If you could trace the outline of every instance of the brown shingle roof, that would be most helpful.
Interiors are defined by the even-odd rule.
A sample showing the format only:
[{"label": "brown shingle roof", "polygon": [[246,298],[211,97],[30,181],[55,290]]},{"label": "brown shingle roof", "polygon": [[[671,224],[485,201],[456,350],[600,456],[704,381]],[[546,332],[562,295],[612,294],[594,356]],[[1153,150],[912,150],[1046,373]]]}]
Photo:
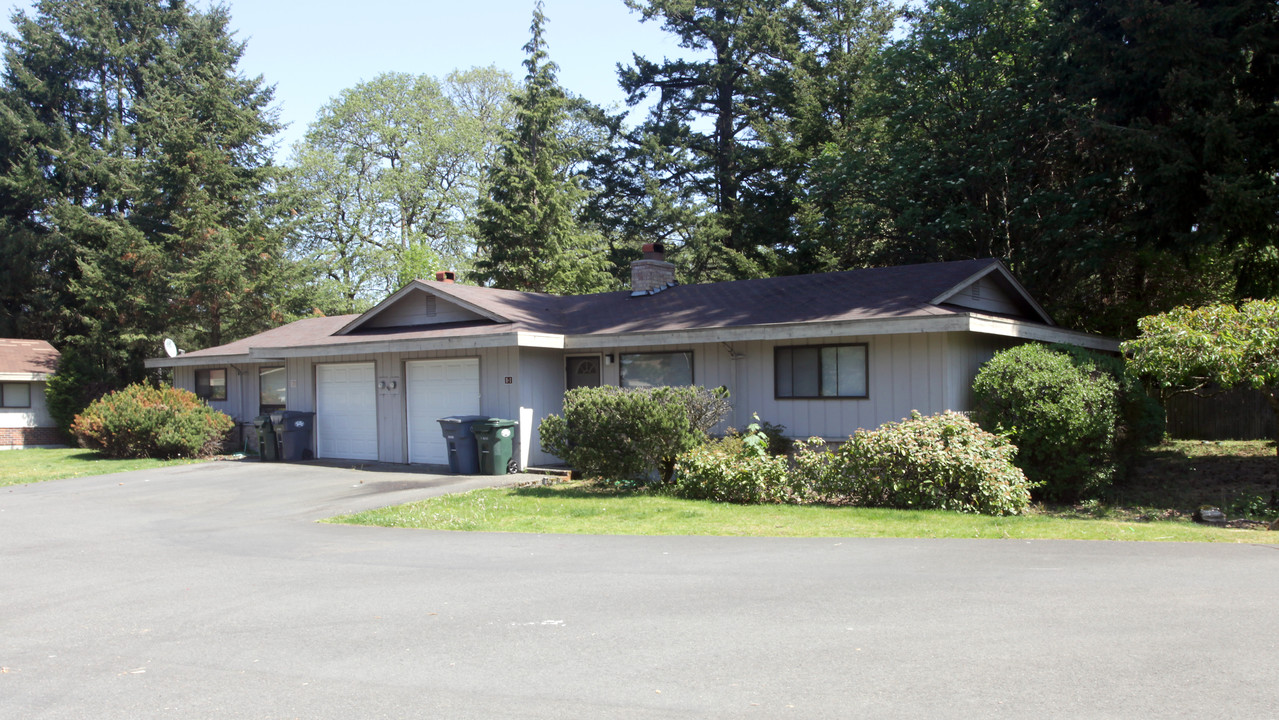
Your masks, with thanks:
[{"label": "brown shingle roof", "polygon": [[0,339],[0,373],[15,373],[45,375],[53,374],[57,368],[61,354],[47,342],[42,340],[10,339]]},{"label": "brown shingle roof", "polygon": [[381,340],[423,340],[529,332],[576,335],[674,331],[779,324],[950,315],[961,311],[930,301],[998,261],[987,259],[769,278],[672,287],[652,295],[633,297],[629,291],[570,296],[518,292],[450,283],[421,281],[430,291],[483,309],[510,322],[482,321],[436,325],[368,329],[360,327],[344,335],[334,334],[360,316],[350,315],[305,319],[222,346],[188,353],[186,357],[244,355],[251,349],[317,346],[331,347]]}]

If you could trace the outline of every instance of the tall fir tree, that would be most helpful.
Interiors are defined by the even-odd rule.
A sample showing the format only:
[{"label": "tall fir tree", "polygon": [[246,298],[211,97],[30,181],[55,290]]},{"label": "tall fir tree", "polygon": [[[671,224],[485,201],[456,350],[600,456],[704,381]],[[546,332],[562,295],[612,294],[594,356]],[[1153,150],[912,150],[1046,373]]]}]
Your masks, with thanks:
[{"label": "tall fir tree", "polygon": [[549,60],[544,33],[546,19],[541,1],[533,12],[530,41],[524,46],[527,75],[521,90],[511,98],[515,107],[514,127],[503,136],[496,163],[490,168],[488,193],[481,204],[477,225],[480,252],[473,276],[498,288],[564,294],[581,294],[609,289],[614,283],[607,270],[608,258],[600,233],[581,220],[587,196],[581,173],[584,153],[570,141],[573,103],[556,81],[557,65]]},{"label": "tall fir tree", "polygon": [[15,13],[15,34],[6,38],[6,64],[0,111],[10,144],[0,162],[0,191],[4,196],[0,248],[5,260],[31,258],[29,288],[20,298],[4,297],[5,330],[28,334],[27,327],[97,363],[99,372],[120,384],[142,376],[142,359],[158,353],[163,336],[173,335],[187,347],[218,344],[256,331],[282,319],[285,310],[277,300],[287,267],[270,215],[271,137],[278,129],[270,103],[273,91],[259,78],[244,78],[237,69],[245,45],[233,38],[224,6],[198,11],[179,0],[165,2],[43,1],[30,14]]}]

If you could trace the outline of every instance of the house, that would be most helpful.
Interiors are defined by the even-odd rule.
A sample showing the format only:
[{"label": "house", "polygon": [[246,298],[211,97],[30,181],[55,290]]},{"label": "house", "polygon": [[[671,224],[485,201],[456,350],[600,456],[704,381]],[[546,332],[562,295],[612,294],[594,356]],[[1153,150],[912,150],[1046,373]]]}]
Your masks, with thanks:
[{"label": "house", "polygon": [[62,445],[66,442],[45,405],[45,384],[57,369],[60,353],[44,340],[0,339],[0,449]]},{"label": "house", "polygon": [[536,426],[545,415],[561,412],[565,389],[604,384],[628,387],[689,384],[729,388],[734,411],[726,424],[743,428],[755,413],[798,437],[844,438],[852,432],[921,412],[969,409],[971,382],[979,366],[997,350],[1028,341],[1064,342],[1114,352],[1116,341],[1059,328],[999,260],[975,260],[683,286],[674,283],[674,270],[657,243],[632,265],[632,290],[579,296],[516,292],[454,283],[452,273],[439,273],[435,281],[415,281],[361,315],[308,318],[225,345],[147,361],[148,368],[173,368],[175,385],[189,389],[246,425],[257,414],[283,407],[316,413],[314,445],[318,457],[441,464],[448,458],[436,419],[452,415],[479,414],[518,420],[517,459],[521,467],[556,461],[541,450]]}]

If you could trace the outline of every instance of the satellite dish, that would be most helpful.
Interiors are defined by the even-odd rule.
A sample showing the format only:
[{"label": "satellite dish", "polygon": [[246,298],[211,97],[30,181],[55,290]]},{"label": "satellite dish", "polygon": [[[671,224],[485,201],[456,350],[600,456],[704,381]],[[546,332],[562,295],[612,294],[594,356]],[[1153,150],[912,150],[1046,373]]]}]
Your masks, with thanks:
[{"label": "satellite dish", "polygon": [[168,357],[172,358],[177,356],[179,352],[175,343],[171,338],[165,338],[163,342],[164,349]]}]

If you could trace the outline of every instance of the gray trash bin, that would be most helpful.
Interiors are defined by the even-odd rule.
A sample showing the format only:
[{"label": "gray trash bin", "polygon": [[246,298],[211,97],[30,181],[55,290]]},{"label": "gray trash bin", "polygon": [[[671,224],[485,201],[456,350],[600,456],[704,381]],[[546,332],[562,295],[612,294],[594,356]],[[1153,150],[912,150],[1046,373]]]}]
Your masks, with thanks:
[{"label": "gray trash bin", "polygon": [[271,417],[277,440],[277,455],[279,460],[289,462],[313,459],[314,455],[311,445],[313,424],[315,414],[311,412],[293,411],[272,412]]},{"label": "gray trash bin", "polygon": [[474,423],[487,420],[487,416],[473,415],[453,416],[438,419],[445,440],[450,471],[455,474],[474,475],[479,473],[479,462],[476,442],[472,430]]}]

